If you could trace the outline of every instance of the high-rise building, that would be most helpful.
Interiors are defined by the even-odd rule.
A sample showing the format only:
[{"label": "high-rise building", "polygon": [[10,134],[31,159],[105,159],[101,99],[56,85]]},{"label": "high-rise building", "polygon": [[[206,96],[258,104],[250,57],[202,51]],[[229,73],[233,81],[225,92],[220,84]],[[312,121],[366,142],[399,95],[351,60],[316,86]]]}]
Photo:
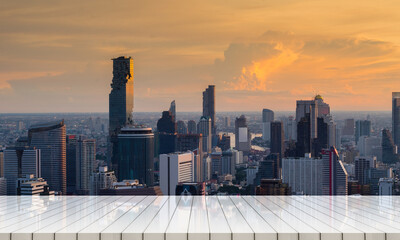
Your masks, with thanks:
[{"label": "high-rise building", "polygon": [[393,92],[392,95],[392,127],[393,137],[394,143],[398,146],[400,146],[400,92]]},{"label": "high-rise building", "polygon": [[117,182],[117,179],[114,173],[114,171],[109,171],[107,166],[103,166],[105,167],[99,167],[99,171],[97,172],[93,172],[90,176],[90,189],[89,194],[92,195],[99,195],[101,189],[109,189],[113,188],[113,184]]},{"label": "high-rise building", "polygon": [[96,156],[96,139],[86,139],[82,136],[80,136],[77,142],[76,155],[76,189],[77,193],[82,194],[88,194],[90,190],[90,176],[94,171]]},{"label": "high-rise building", "polygon": [[197,132],[197,125],[195,121],[193,120],[189,120],[187,126],[188,124],[188,133],[191,134],[196,134]]},{"label": "high-rise building", "polygon": [[193,152],[189,152],[183,153],[161,154],[160,157],[160,186],[161,190],[164,195],[175,195],[176,187],[179,183],[192,182],[194,181],[193,172],[194,172],[193,165],[194,160],[194,156]]},{"label": "high-rise building", "polygon": [[109,139],[110,143],[109,148],[109,163],[113,169],[118,170],[119,157],[117,156],[118,148],[118,134],[120,133],[120,129],[128,123],[133,123],[132,116],[133,109],[134,81],[133,59],[130,57],[121,56],[113,59],[113,77],[111,85],[111,91],[109,95]]},{"label": "high-rise building", "polygon": [[203,143],[202,144],[203,152],[207,153],[211,152],[212,146],[212,123],[211,118],[204,116],[202,116],[197,126],[198,132],[198,134],[201,134]]},{"label": "high-rise building", "polygon": [[183,152],[192,151],[194,154],[194,181],[198,182],[203,181],[204,172],[203,163],[203,159],[204,155],[202,150],[202,146],[203,142],[201,134],[178,134],[177,137],[176,151],[179,152]]},{"label": "high-rise building", "polygon": [[312,139],[312,150],[311,152],[313,157],[319,157],[320,154],[322,149],[327,148],[328,148],[329,134],[329,130],[328,125],[325,121],[324,118],[319,118],[321,117],[317,118],[317,125],[318,131],[317,138]]},{"label": "high-rise building", "polygon": [[121,132],[118,136],[118,143],[120,160],[117,178],[121,181],[124,180],[132,180],[137,179],[141,184],[145,184],[152,187],[154,179],[154,135],[151,128],[127,126],[121,129]]},{"label": "high-rise building", "polygon": [[18,179],[26,175],[33,175],[36,177],[41,177],[41,151],[32,147],[25,146],[17,146],[19,147],[8,148],[4,150],[4,166],[5,170],[4,172],[4,176],[7,180],[7,195],[17,195],[17,188],[16,184]]},{"label": "high-rise building", "polygon": [[67,184],[67,194],[74,194],[76,191],[76,170],[77,172],[76,163],[76,157],[77,139],[77,135],[67,135],[66,140],[66,164]]},{"label": "high-rise building", "polygon": [[271,122],[275,121],[274,120],[274,113],[272,110],[268,109],[263,109],[262,114],[262,136],[264,141],[270,141],[271,132]]},{"label": "high-rise building", "polygon": [[175,152],[176,131],[177,125],[170,111],[163,111],[162,113],[162,117],[158,120],[157,125],[158,142],[159,150],[159,154],[166,154],[170,153]]},{"label": "high-rise building", "polygon": [[284,134],[283,123],[280,121],[275,121],[271,122],[271,130],[270,134],[271,134],[270,140],[271,138],[270,151],[272,153],[279,154],[279,158],[282,159],[284,156],[285,149],[284,148]]},{"label": "high-rise building", "polygon": [[284,119],[283,124],[284,122],[284,127],[285,139],[289,140],[296,140],[297,136],[297,124],[293,116],[289,116],[289,117]]},{"label": "high-rise building", "polygon": [[176,122],[176,105],[175,100],[173,100],[170,105],[170,107],[169,111],[170,111],[174,121]]},{"label": "high-rise building", "polygon": [[323,167],[322,170],[322,195],[347,195],[348,175],[341,160],[339,160],[339,156],[336,149],[333,146],[329,149],[323,149],[322,152]]},{"label": "high-rise building", "polygon": [[394,164],[398,162],[399,160],[399,158],[397,146],[396,146],[392,137],[392,135],[388,129],[383,129],[382,132],[382,162],[386,164]]},{"label": "high-rise building", "polygon": [[215,147],[211,153],[210,155],[211,159],[211,165],[210,169],[211,173],[210,175],[221,175],[222,173],[222,151],[220,148],[216,147]]},{"label": "high-rise building", "polygon": [[248,128],[246,117],[242,115],[238,118],[236,118],[235,125],[235,148],[240,151],[244,151],[244,154],[248,154],[250,152],[251,148],[251,135]]},{"label": "high-rise building", "polygon": [[293,193],[304,195],[322,195],[322,176],[323,160],[318,158],[311,158],[310,153],[304,157],[298,158],[284,158],[282,161],[282,181],[290,186]]},{"label": "high-rise building", "polygon": [[342,135],[347,136],[354,136],[355,130],[355,124],[354,119],[345,119],[344,123],[344,127],[342,129]]},{"label": "high-rise building", "polygon": [[233,175],[237,174],[236,173],[236,169],[235,167],[236,165],[238,160],[237,159],[239,156],[239,151],[238,151],[234,149],[228,149],[227,151],[223,151],[222,153],[221,162],[221,174],[224,175],[228,174]]},{"label": "high-rise building", "polygon": [[259,162],[258,172],[256,173],[256,177],[254,182],[255,186],[260,184],[262,179],[280,179],[281,177],[279,165],[279,155],[277,154],[269,154],[269,155]]},{"label": "high-rise building", "polygon": [[180,134],[187,134],[188,132],[187,126],[186,126],[185,122],[180,120],[180,121],[177,122],[177,133]]},{"label": "high-rise building", "polygon": [[371,121],[367,120],[357,120],[355,124],[355,140],[357,144],[358,142],[360,137],[363,136],[370,136],[371,132]]},{"label": "high-rise building", "polygon": [[8,195],[7,194],[7,181],[4,177],[0,177],[0,196]]},{"label": "high-rise building", "polygon": [[231,148],[231,136],[230,136],[227,134],[222,134],[224,135],[220,136],[219,141],[217,146],[221,148],[223,150],[221,151],[226,151]]},{"label": "high-rise building", "polygon": [[4,177],[4,155],[3,150],[0,150],[0,178],[3,177]]},{"label": "high-rise building", "polygon": [[64,194],[67,192],[66,185],[66,127],[63,120],[60,121],[33,125],[29,128],[28,135],[28,143],[30,146],[41,150],[41,177],[45,179],[50,186],[50,190]]},{"label": "high-rise building", "polygon": [[316,138],[317,136],[317,119],[319,115],[318,114],[318,106],[316,101],[314,100],[299,100],[297,101],[296,112],[296,122],[299,123],[304,117],[308,117],[310,121],[310,135],[311,139]]},{"label": "high-rise building", "polygon": [[215,114],[215,85],[209,85],[207,89],[204,91],[203,92],[203,116],[208,117],[211,119],[211,129],[212,135],[216,135]]},{"label": "high-rise building", "polygon": [[310,125],[311,127],[310,118],[310,114],[306,114],[306,116],[302,117],[298,123],[297,124],[297,130],[296,155],[297,157],[301,157],[305,155],[305,153],[311,153],[312,151],[312,140],[310,134]]},{"label": "high-rise building", "polygon": [[381,161],[382,157],[382,139],[381,137],[373,136],[370,137],[366,136],[361,136],[358,141],[357,146],[360,156],[376,156],[377,160]]},{"label": "high-rise building", "polygon": [[362,185],[366,185],[368,183],[367,174],[367,170],[371,168],[375,168],[376,166],[376,157],[361,157],[357,156],[355,159],[354,163],[355,173],[355,179],[359,181],[357,182]]}]

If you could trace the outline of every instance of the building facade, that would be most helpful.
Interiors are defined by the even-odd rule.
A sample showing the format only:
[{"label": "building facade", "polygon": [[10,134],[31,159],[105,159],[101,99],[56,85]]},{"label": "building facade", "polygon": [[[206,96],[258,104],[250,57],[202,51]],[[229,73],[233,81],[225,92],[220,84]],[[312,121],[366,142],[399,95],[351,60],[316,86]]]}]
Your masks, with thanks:
[{"label": "building facade", "polygon": [[161,154],[160,157],[160,186],[161,190],[164,195],[175,195],[176,188],[179,183],[192,182],[194,181],[194,174],[193,176],[194,168],[194,156],[193,152],[189,152],[183,153]]}]

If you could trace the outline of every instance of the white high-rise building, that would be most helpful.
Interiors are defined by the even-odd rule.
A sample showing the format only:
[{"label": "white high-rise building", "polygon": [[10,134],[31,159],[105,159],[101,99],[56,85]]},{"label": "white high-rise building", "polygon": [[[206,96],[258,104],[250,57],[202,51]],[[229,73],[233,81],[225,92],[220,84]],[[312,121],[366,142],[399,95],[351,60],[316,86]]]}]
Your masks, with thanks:
[{"label": "white high-rise building", "polygon": [[81,194],[85,194],[89,193],[90,187],[90,175],[94,170],[94,166],[96,158],[96,139],[84,139],[81,135],[77,141],[76,154],[76,190]]},{"label": "white high-rise building", "polygon": [[190,151],[182,153],[161,154],[159,159],[160,165],[160,186],[161,190],[164,195],[175,195],[175,190],[178,183],[190,182],[194,182],[194,153]]},{"label": "white high-rise building", "polygon": [[28,175],[33,175],[36,177],[41,177],[41,150],[33,148],[27,147],[17,147],[13,148],[7,148],[4,152],[4,176],[7,180],[7,195],[17,195],[17,188],[16,183],[18,178]]}]

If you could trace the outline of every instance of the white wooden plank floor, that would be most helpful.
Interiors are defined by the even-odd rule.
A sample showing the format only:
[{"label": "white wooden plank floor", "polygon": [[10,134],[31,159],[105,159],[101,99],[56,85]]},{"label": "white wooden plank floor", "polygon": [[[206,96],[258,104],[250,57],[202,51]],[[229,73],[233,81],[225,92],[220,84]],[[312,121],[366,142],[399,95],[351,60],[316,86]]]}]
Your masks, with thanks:
[{"label": "white wooden plank floor", "polygon": [[54,196],[39,197],[18,196],[0,196],[0,240],[395,240],[400,239],[400,197],[392,196],[333,196],[198,196],[194,197],[186,196]]}]

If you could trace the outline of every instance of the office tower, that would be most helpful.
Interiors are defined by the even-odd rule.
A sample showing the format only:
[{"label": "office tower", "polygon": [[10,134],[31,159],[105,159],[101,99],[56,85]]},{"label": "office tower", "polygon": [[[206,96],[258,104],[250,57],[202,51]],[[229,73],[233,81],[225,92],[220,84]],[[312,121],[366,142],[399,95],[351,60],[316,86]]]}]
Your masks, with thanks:
[{"label": "office tower", "polygon": [[310,124],[310,135],[311,139],[316,138],[317,136],[317,119],[319,115],[318,112],[318,106],[316,101],[314,100],[299,100],[297,101],[296,110],[296,122],[298,123],[300,122],[302,118],[307,117],[309,118]]},{"label": "office tower", "polygon": [[231,148],[231,136],[227,135],[228,134],[223,134],[220,138],[218,143],[217,146],[223,150],[221,151],[226,151]]},{"label": "office tower", "polygon": [[170,109],[169,110],[171,113],[173,120],[176,121],[176,105],[175,100],[173,100],[170,105]]},{"label": "office tower", "polygon": [[117,182],[117,179],[115,175],[114,171],[109,171],[107,166],[103,166],[105,167],[99,167],[99,168],[98,172],[95,172],[91,173],[90,178],[90,189],[89,194],[92,195],[99,195],[101,189],[110,189],[114,186],[112,185]]},{"label": "office tower", "polygon": [[330,115],[330,108],[329,104],[325,103],[322,96],[318,94],[319,95],[316,95],[314,99],[317,105],[318,109],[318,117],[323,117],[329,115]]},{"label": "office tower", "polygon": [[77,140],[77,136],[75,135],[67,135],[66,140],[66,164],[67,184],[67,192],[68,194],[72,194],[76,192],[76,170],[77,172],[76,163],[76,156]]},{"label": "office tower", "polygon": [[187,134],[188,132],[187,126],[186,126],[185,122],[180,120],[180,121],[177,122],[177,133],[180,134]]},{"label": "office tower", "polygon": [[111,85],[111,91],[109,95],[109,139],[110,143],[109,148],[109,165],[116,170],[118,169],[118,162],[120,158],[117,156],[118,148],[118,134],[120,133],[120,129],[128,123],[132,123],[133,102],[134,88],[134,82],[133,59],[130,57],[121,56],[113,59],[113,77]]},{"label": "office tower", "polygon": [[326,124],[324,118],[317,118],[317,125],[318,131],[317,138],[313,139],[312,140],[312,152],[311,152],[313,157],[319,157],[320,154],[322,149],[327,148],[328,148],[329,134],[329,130],[327,122]]},{"label": "office tower", "polygon": [[[324,118],[324,120],[327,124],[328,128],[328,146],[334,146],[336,147],[336,128],[337,128],[336,124],[331,117],[331,115],[329,115],[328,116]],[[329,118],[327,117],[329,116]]]},{"label": "office tower", "polygon": [[322,181],[323,177],[322,173],[323,165],[323,160],[318,158],[311,158],[310,154],[300,158],[284,158],[282,161],[282,181],[290,186],[293,193],[304,195],[322,195]]},{"label": "office tower", "polygon": [[159,154],[164,154],[171,153],[175,151],[176,131],[176,123],[170,111],[163,111],[162,113],[162,117],[158,120],[157,125],[158,136]]},{"label": "office tower", "polygon": [[203,92],[203,116],[208,117],[211,119],[211,129],[212,135],[215,135],[216,134],[215,117],[215,85],[209,85],[207,89],[204,91]]},{"label": "office tower", "polygon": [[267,109],[263,109],[262,114],[262,136],[264,141],[270,141],[271,131],[271,122],[275,121],[274,120],[274,112],[271,110]]},{"label": "office tower", "polygon": [[221,160],[221,174],[224,175],[228,174],[233,175],[237,174],[236,173],[236,169],[235,168],[237,160],[238,156],[239,158],[238,151],[233,149],[228,149],[227,151],[223,151],[222,153]]},{"label": "office tower", "polygon": [[271,142],[270,149],[271,153],[279,154],[279,158],[282,159],[284,156],[284,150],[285,152],[284,145],[284,138],[283,123],[280,121],[273,121],[275,122],[271,122],[271,133],[270,131],[271,137],[270,136]]},{"label": "office tower", "polygon": [[154,135],[151,128],[137,127],[129,126],[121,129],[121,132],[118,136],[118,140],[120,163],[117,177],[119,181],[126,180],[132,180],[137,179],[139,182],[148,186],[152,186],[154,179],[153,173],[154,169]]},{"label": "office tower", "polygon": [[301,118],[297,124],[297,133],[296,152],[296,156],[298,157],[302,157],[307,153],[311,153],[312,149],[312,140],[310,134],[310,128],[311,124],[310,121],[310,114],[306,114],[306,116]]},{"label": "office tower", "polygon": [[54,191],[49,191],[49,186],[46,181],[42,178],[35,177],[32,173],[32,175],[26,175],[26,177],[20,178],[17,179],[17,195],[40,196],[38,195],[54,195]]},{"label": "office tower", "polygon": [[202,116],[197,126],[198,132],[198,134],[201,134],[202,136],[203,143],[202,144],[203,149],[201,150],[206,153],[212,152],[211,151],[212,147],[212,122],[210,118],[205,116]]},{"label": "office tower", "polygon": [[197,125],[195,121],[193,120],[189,120],[188,123],[188,133],[191,134],[196,134],[197,132]]},{"label": "office tower", "polygon": [[400,92],[393,92],[392,95],[392,126],[393,138],[394,142],[398,147],[400,144]]},{"label": "office tower", "polygon": [[77,142],[76,155],[76,190],[78,194],[84,195],[89,193],[90,187],[90,174],[94,171],[94,167],[96,158],[96,139],[86,139],[82,136],[80,136]]},{"label": "office tower", "polygon": [[393,178],[393,170],[392,168],[380,167],[378,168],[371,168],[367,170],[367,175],[368,183],[370,186],[370,194],[373,195],[379,195],[379,180],[382,178]]},{"label": "office tower", "polygon": [[7,194],[7,181],[4,177],[0,177],[0,196],[8,195]]},{"label": "office tower", "polygon": [[32,174],[37,177],[41,177],[41,171],[43,164],[41,164],[41,150],[26,146],[17,146],[19,147],[6,148],[4,151],[4,176],[7,180],[7,195],[17,195],[17,189],[16,182],[17,184],[17,179],[23,177],[23,176]]},{"label": "office tower", "polygon": [[391,178],[380,178],[379,181],[379,195],[382,196],[392,196],[393,194],[393,190],[394,180]]},{"label": "office tower", "polygon": [[363,136],[370,136],[371,132],[371,121],[367,120],[357,120],[355,126],[355,140],[357,144],[358,142],[360,137]]},{"label": "office tower", "polygon": [[269,155],[259,162],[258,171],[256,174],[256,177],[254,182],[255,186],[260,184],[262,179],[280,179],[281,177],[279,165],[280,165],[279,156],[278,154],[269,154]]},{"label": "office tower", "polygon": [[368,180],[366,176],[367,172],[368,169],[377,167],[376,166],[376,157],[361,157],[357,156],[355,159],[354,165],[355,169],[355,179],[359,181],[357,182],[362,185],[363,185],[367,184]]},{"label": "office tower", "polygon": [[210,172],[211,170],[211,176],[215,174],[216,175],[221,175],[222,173],[222,151],[220,148],[216,147],[215,147],[211,153],[210,155],[211,159],[211,167]]},{"label": "office tower", "polygon": [[187,153],[182,153],[160,154],[160,186],[161,190],[164,195],[175,195],[176,187],[179,183],[192,182],[194,181],[193,176],[193,168],[194,156],[193,152],[185,152]]},{"label": "office tower", "polygon": [[240,151],[243,151],[246,155],[250,152],[251,148],[251,136],[249,131],[248,128],[246,117],[242,115],[238,118],[236,118],[235,125],[235,148]]},{"label": "office tower", "polygon": [[392,135],[388,129],[383,129],[382,132],[382,162],[388,164],[394,164],[398,162],[399,160],[399,158],[397,146],[396,146],[392,137]]},{"label": "office tower", "polygon": [[289,140],[296,140],[297,136],[297,124],[293,116],[289,116],[289,117],[284,119],[284,127],[285,139]]},{"label": "office tower", "polygon": [[193,151],[195,160],[194,163],[194,180],[197,182],[203,181],[204,172],[203,165],[203,155],[202,146],[203,142],[201,134],[178,134],[177,136],[176,151],[179,152]]},{"label": "office tower", "polygon": [[354,136],[355,130],[354,131],[355,124],[354,119],[345,119],[344,126],[342,129],[342,135],[347,136]]},{"label": "office tower", "polygon": [[231,123],[230,121],[230,117],[226,116],[225,118],[224,116],[224,124],[225,128],[226,128],[230,127]]},{"label": "office tower", "polygon": [[42,176],[48,183],[51,190],[65,194],[66,194],[66,128],[64,124],[64,120],[61,121],[39,124],[31,126],[28,132],[28,141],[30,146],[41,150],[41,168]]},{"label": "office tower", "polygon": [[347,195],[347,185],[348,175],[345,169],[341,160],[339,160],[339,156],[336,149],[333,146],[328,149],[323,149],[322,152],[323,167],[322,170],[322,195]]},{"label": "office tower", "polygon": [[0,150],[0,178],[3,177],[4,177],[4,155],[3,150]]}]

